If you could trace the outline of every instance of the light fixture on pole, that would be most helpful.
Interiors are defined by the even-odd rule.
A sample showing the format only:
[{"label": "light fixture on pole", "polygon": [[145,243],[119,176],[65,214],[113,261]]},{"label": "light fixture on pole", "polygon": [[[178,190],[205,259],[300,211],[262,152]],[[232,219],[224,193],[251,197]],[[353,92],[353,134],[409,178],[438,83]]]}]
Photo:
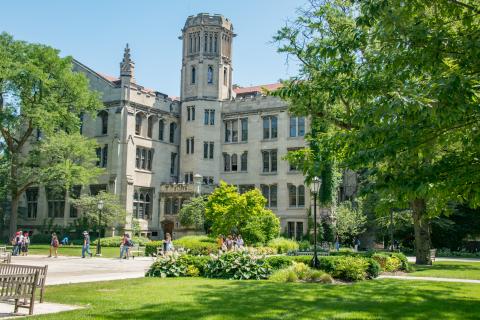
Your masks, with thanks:
[{"label": "light fixture on pole", "polygon": [[97,207],[99,212],[98,223],[98,233],[97,246],[97,250],[96,254],[97,256],[101,256],[101,246],[100,242],[101,232],[101,225],[102,211],[104,207],[104,202],[103,200],[99,200],[98,204],[97,202]]},{"label": "light fixture on pole", "polygon": [[203,178],[204,177],[200,174],[198,173],[196,174],[195,174],[193,178],[195,187],[195,195],[198,196],[201,194],[201,186]]},{"label": "light fixture on pole", "polygon": [[316,176],[312,179],[312,180],[310,184],[310,190],[313,196],[314,202],[314,255],[311,263],[312,267],[317,268],[319,267],[319,263],[317,251],[317,198],[321,185],[321,179]]}]

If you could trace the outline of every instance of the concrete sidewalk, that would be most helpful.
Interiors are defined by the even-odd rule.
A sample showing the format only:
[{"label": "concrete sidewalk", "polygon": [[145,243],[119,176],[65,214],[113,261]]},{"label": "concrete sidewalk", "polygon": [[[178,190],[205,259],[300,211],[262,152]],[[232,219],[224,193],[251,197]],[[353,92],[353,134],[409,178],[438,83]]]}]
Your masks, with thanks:
[{"label": "concrete sidewalk", "polygon": [[[45,303],[40,303],[36,302],[34,308],[34,316],[48,314],[56,313],[74,310],[82,308],[78,306],[68,305],[53,303],[43,302]],[[23,308],[19,308],[18,313],[14,314],[14,305],[12,301],[12,303],[4,302],[0,302],[0,319],[13,319],[25,316],[28,316],[28,309]]]},{"label": "concrete sidewalk", "polygon": [[141,257],[133,259],[125,260],[111,258],[84,258],[68,256],[60,256],[57,258],[49,258],[45,256],[22,256],[12,257],[12,264],[21,264],[41,266],[48,265],[48,269],[46,285],[53,285],[73,283],[104,281],[145,277],[145,273],[153,262],[155,260],[150,257]]},{"label": "concrete sidewalk", "polygon": [[406,276],[395,276],[385,275],[381,275],[376,279],[391,279],[408,280],[425,281],[446,282],[467,283],[471,283],[480,284],[480,280],[465,279],[451,278],[426,277]]},{"label": "concrete sidewalk", "polygon": [[[463,258],[457,257],[459,258],[453,257],[438,257],[434,259],[436,260],[434,261],[443,261],[462,262],[476,262],[480,263],[480,258]],[[415,263],[416,259],[414,256],[408,256],[408,261],[412,263]]]}]

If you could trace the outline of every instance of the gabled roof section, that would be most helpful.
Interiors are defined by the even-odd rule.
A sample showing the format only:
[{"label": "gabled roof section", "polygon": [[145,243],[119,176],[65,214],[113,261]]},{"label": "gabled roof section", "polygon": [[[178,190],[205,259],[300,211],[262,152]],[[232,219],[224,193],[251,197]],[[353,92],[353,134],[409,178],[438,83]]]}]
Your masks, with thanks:
[{"label": "gabled roof section", "polygon": [[236,93],[236,94],[241,96],[244,95],[255,95],[262,94],[264,90],[273,91],[274,91],[283,86],[283,84],[279,83],[276,83],[272,84],[268,84],[255,86],[247,87],[237,87],[232,90]]},{"label": "gabled roof section", "polygon": [[86,72],[96,76],[104,81],[111,86],[114,87],[118,86],[120,84],[120,80],[117,78],[99,73],[88,67],[77,60],[73,59],[74,68],[76,67],[80,69],[82,69]]}]

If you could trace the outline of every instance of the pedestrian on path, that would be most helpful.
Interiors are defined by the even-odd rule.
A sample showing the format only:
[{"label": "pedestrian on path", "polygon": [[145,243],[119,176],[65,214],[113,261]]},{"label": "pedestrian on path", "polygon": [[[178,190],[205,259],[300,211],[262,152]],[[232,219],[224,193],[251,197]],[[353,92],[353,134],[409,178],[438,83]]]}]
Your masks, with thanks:
[{"label": "pedestrian on path", "polygon": [[87,254],[91,257],[92,257],[92,253],[90,251],[90,237],[87,231],[84,231],[83,233],[84,239],[82,249],[82,258],[85,258],[85,254]]},{"label": "pedestrian on path", "polygon": [[123,235],[122,241],[120,247],[120,259],[125,258],[123,259],[128,259],[129,257],[129,249],[133,244],[133,243],[128,233],[127,233]]},{"label": "pedestrian on path", "polygon": [[58,253],[59,241],[57,236],[55,232],[51,234],[51,241],[50,245],[49,256],[47,257],[52,257],[52,250],[55,258],[58,258]]},{"label": "pedestrian on path", "polygon": [[24,232],[21,247],[22,256],[27,256],[28,254],[28,250],[30,242],[30,240],[28,232]]}]

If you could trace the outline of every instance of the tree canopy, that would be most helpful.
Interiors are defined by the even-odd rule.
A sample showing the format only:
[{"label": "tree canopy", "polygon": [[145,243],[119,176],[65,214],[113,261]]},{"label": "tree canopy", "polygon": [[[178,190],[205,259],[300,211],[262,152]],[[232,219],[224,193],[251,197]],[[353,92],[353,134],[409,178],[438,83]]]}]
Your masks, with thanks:
[{"label": "tree canopy", "polygon": [[367,169],[372,181],[371,190],[393,200],[398,207],[411,206],[414,220],[417,256],[417,263],[429,263],[429,218],[446,211],[451,200],[475,206],[480,205],[480,132],[478,126],[480,122],[480,65],[477,60],[480,55],[480,8],[475,0],[454,1],[450,0],[430,1],[413,0],[406,2],[398,0],[325,0],[311,2],[311,6],[292,24],[280,30],[275,38],[280,46],[279,50],[295,57],[301,63],[300,76],[287,82],[276,94],[289,101],[293,113],[324,119],[333,125],[330,129],[316,134],[312,137],[321,147],[318,152],[325,163],[338,163],[342,168]]},{"label": "tree canopy", "polygon": [[97,93],[90,91],[87,78],[83,74],[72,72],[72,57],[59,57],[59,51],[47,46],[17,40],[3,32],[0,36],[0,129],[2,144],[2,151],[9,166],[9,170],[7,182],[11,200],[10,233],[16,230],[19,197],[30,185],[40,183],[38,171],[40,169],[30,156],[30,148],[26,148],[26,144],[35,145],[34,137],[49,136],[60,130],[67,132],[77,132],[80,122],[79,115],[84,112],[93,114],[97,110],[102,108],[102,104]]}]

